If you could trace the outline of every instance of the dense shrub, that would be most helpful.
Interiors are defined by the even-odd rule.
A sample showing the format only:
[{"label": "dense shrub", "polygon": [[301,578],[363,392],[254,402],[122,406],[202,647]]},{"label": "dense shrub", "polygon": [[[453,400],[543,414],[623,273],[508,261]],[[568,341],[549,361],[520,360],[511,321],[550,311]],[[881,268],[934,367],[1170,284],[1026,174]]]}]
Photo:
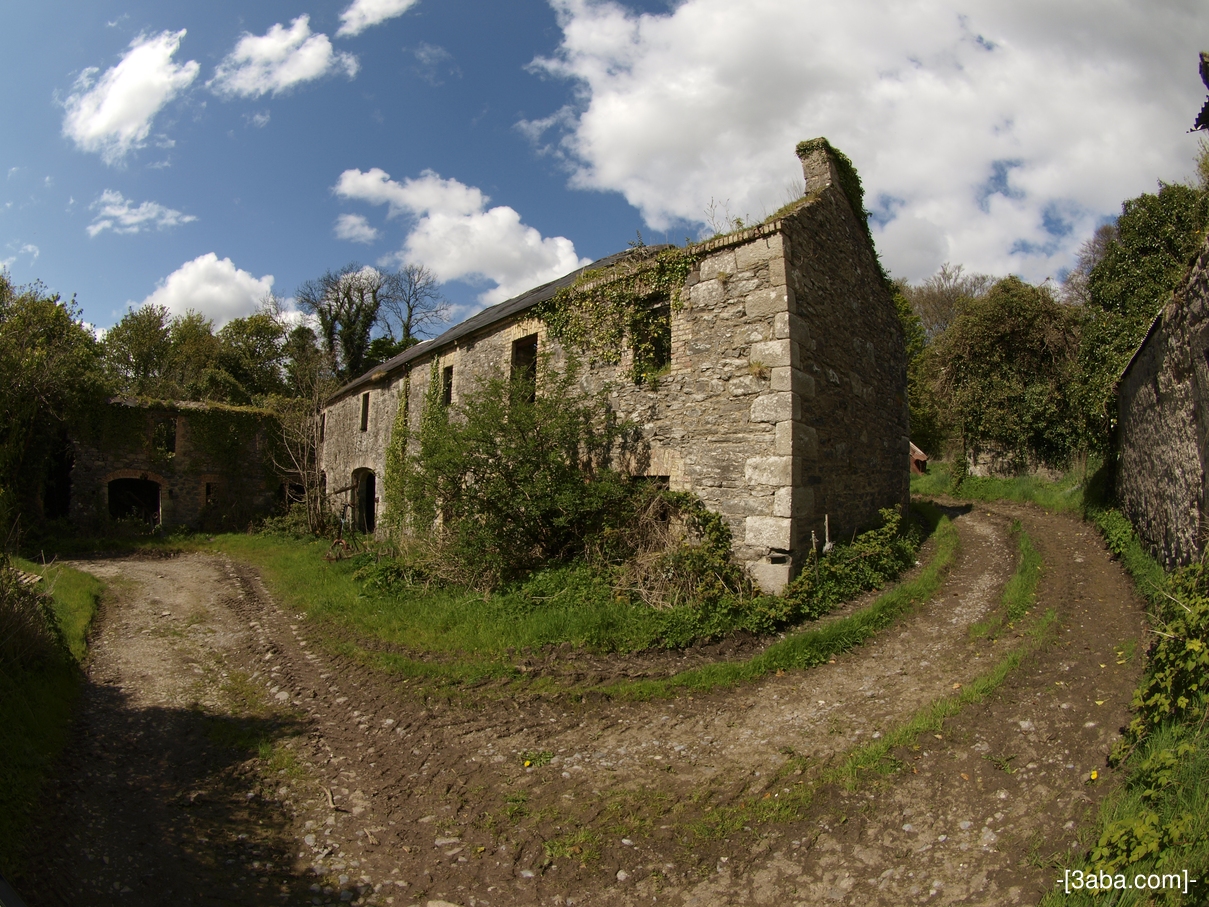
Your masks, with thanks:
[{"label": "dense shrub", "polygon": [[1021,473],[1037,463],[1060,467],[1067,465],[1080,444],[1079,422],[1068,393],[1076,373],[1080,323],[1079,313],[1058,302],[1047,288],[1028,285],[1013,276],[998,282],[985,295],[967,302],[947,330],[929,348],[927,365],[933,388],[942,402],[946,422],[957,430],[964,452],[973,453],[990,448],[1007,456]]},{"label": "dense shrub", "polygon": [[489,588],[516,579],[546,562],[565,562],[579,556],[611,527],[621,526],[631,513],[633,496],[631,480],[607,465],[628,441],[628,427],[618,421],[604,398],[583,392],[574,362],[559,374],[543,365],[536,395],[530,382],[494,378],[483,382],[453,407],[443,406],[439,374],[434,368],[417,432],[401,461],[397,478],[388,477],[405,511],[404,529],[414,536],[432,536],[439,544],[444,561],[460,569],[465,583]]}]

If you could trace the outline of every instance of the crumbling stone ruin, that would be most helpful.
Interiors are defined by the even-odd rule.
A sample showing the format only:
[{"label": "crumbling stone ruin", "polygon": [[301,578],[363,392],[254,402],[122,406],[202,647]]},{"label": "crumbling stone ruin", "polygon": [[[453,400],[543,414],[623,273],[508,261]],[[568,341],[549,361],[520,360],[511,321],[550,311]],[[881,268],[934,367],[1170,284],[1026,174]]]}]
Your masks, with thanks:
[{"label": "crumbling stone ruin", "polygon": [[[665,479],[670,489],[692,492],[726,519],[734,535],[734,555],[764,591],[780,592],[828,527],[832,538],[845,538],[877,522],[879,509],[908,503],[909,495],[908,421],[904,337],[864,220],[856,172],[824,139],[799,145],[806,184],[805,196],[764,222],[688,247],[694,260],[685,280],[652,310],[666,319],[670,342],[652,345],[660,359],[656,380],[636,381],[632,349],[623,351],[619,364],[591,364],[586,380],[594,387],[607,386],[613,410],[642,427],[645,450],[640,472]],[[372,531],[380,519],[380,490],[392,428],[404,393],[414,430],[435,360],[447,403],[454,403],[487,376],[527,373],[540,353],[559,363],[567,352],[537,313],[539,305],[582,278],[579,271],[483,311],[431,341],[420,344],[344,386],[325,404],[321,464],[327,489],[349,488],[357,527]],[[639,257],[658,250],[639,249],[595,262],[588,272],[642,266]]]},{"label": "crumbling stone ruin", "polygon": [[1189,563],[1203,552],[1205,543],[1206,470],[1209,442],[1209,251],[1208,239],[1186,282],[1151,324],[1146,336],[1119,380],[1117,493],[1122,510],[1154,555],[1169,568]]},{"label": "crumbling stone ruin", "polygon": [[166,528],[181,527],[209,530],[241,528],[281,507],[282,482],[273,463],[273,448],[280,431],[272,414],[258,409],[186,402],[176,403],[116,399],[86,416],[71,434],[74,462],[71,472],[70,517],[77,525],[100,528],[109,520],[131,518]]}]

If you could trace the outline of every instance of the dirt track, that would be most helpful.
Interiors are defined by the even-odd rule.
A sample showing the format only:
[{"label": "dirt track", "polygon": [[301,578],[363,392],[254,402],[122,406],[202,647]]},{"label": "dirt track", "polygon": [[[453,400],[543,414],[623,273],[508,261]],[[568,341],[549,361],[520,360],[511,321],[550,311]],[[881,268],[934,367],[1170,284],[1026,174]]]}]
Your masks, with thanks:
[{"label": "dirt track", "polygon": [[[215,557],[193,554],[164,560],[121,559],[80,564],[114,585],[93,649],[90,682],[75,739],[52,791],[21,890],[32,904],[459,904],[768,904],[1034,903],[1055,877],[1052,858],[1073,845],[1074,829],[1112,782],[1104,761],[1124,721],[1144,650],[1142,606],[1090,527],[1030,508],[995,505],[958,516],[962,553],[939,596],[836,663],[722,693],[637,704],[502,695],[489,689],[452,700],[424,699],[324,647],[315,629],[271,599],[254,571]],[[1006,524],[1020,517],[1045,560],[1037,608],[1059,612],[1053,640],[1026,659],[992,698],[967,708],[917,750],[895,752],[899,771],[871,777],[856,791],[826,786],[797,816],[711,838],[696,831],[712,811],[789,795],[801,779],[784,770],[791,755],[818,765],[881,735],[928,703],[985,673],[1018,639],[972,640],[967,628],[992,611],[1015,562]],[[263,759],[247,759],[246,742],[264,739]],[[1092,768],[1108,778],[1089,783]]]}]

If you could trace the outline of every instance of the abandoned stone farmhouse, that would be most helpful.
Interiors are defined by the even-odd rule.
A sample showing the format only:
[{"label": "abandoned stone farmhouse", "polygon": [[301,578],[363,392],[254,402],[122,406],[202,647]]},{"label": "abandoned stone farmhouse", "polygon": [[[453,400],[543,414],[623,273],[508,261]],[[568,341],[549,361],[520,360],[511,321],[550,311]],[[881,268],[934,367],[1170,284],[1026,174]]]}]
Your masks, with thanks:
[{"label": "abandoned stone farmhouse", "polygon": [[273,459],[280,430],[273,415],[265,410],[202,403],[115,399],[87,414],[73,429],[67,516],[78,526],[99,528],[111,520],[130,519],[164,528],[185,527],[204,530],[241,529],[281,507],[282,476]]},{"label": "abandoned stone farmhouse", "polygon": [[[663,479],[672,490],[693,492],[728,521],[734,538],[734,555],[764,591],[779,592],[829,526],[831,538],[845,538],[877,522],[879,509],[908,503],[910,473],[904,337],[864,221],[858,181],[846,160],[821,139],[799,145],[806,195],[766,221],[689,247],[694,259],[686,279],[652,310],[666,319],[668,343],[658,344],[657,380],[634,380],[633,349],[623,350],[618,363],[590,362],[582,380],[589,389],[606,387],[614,412],[641,427],[645,449],[639,472]],[[567,352],[534,309],[566,288],[630,262],[654,250],[639,249],[616,255],[488,309],[345,385],[327,402],[322,415],[320,463],[328,490],[347,489],[348,499],[330,494],[333,508],[351,502],[357,527],[372,532],[383,516],[380,491],[391,433],[401,404],[412,424],[419,418],[431,374],[437,375],[445,402],[454,405],[484,377],[532,374],[539,354],[561,362]]]}]

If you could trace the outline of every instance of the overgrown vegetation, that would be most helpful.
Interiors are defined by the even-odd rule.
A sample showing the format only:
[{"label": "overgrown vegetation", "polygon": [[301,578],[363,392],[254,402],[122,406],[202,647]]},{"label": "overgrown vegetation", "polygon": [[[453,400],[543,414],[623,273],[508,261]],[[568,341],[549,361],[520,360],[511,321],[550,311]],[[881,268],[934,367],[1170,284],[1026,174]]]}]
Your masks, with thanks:
[{"label": "overgrown vegetation", "polygon": [[618,363],[623,349],[629,348],[632,354],[631,377],[637,382],[648,382],[654,379],[670,355],[670,312],[681,308],[680,289],[701,256],[693,247],[652,249],[640,245],[609,267],[585,272],[572,284],[536,306],[533,313],[546,324],[552,337],[598,362]]},{"label": "overgrown vegetation", "polygon": [[42,572],[45,577],[36,590],[22,583],[8,559],[0,563],[0,873],[12,876],[24,842],[23,831],[45,775],[66,741],[68,723],[83,680],[78,664],[85,654],[87,630],[96,611],[101,589],[100,583],[90,576],[59,566],[42,570],[27,562],[18,562],[22,570]]}]

